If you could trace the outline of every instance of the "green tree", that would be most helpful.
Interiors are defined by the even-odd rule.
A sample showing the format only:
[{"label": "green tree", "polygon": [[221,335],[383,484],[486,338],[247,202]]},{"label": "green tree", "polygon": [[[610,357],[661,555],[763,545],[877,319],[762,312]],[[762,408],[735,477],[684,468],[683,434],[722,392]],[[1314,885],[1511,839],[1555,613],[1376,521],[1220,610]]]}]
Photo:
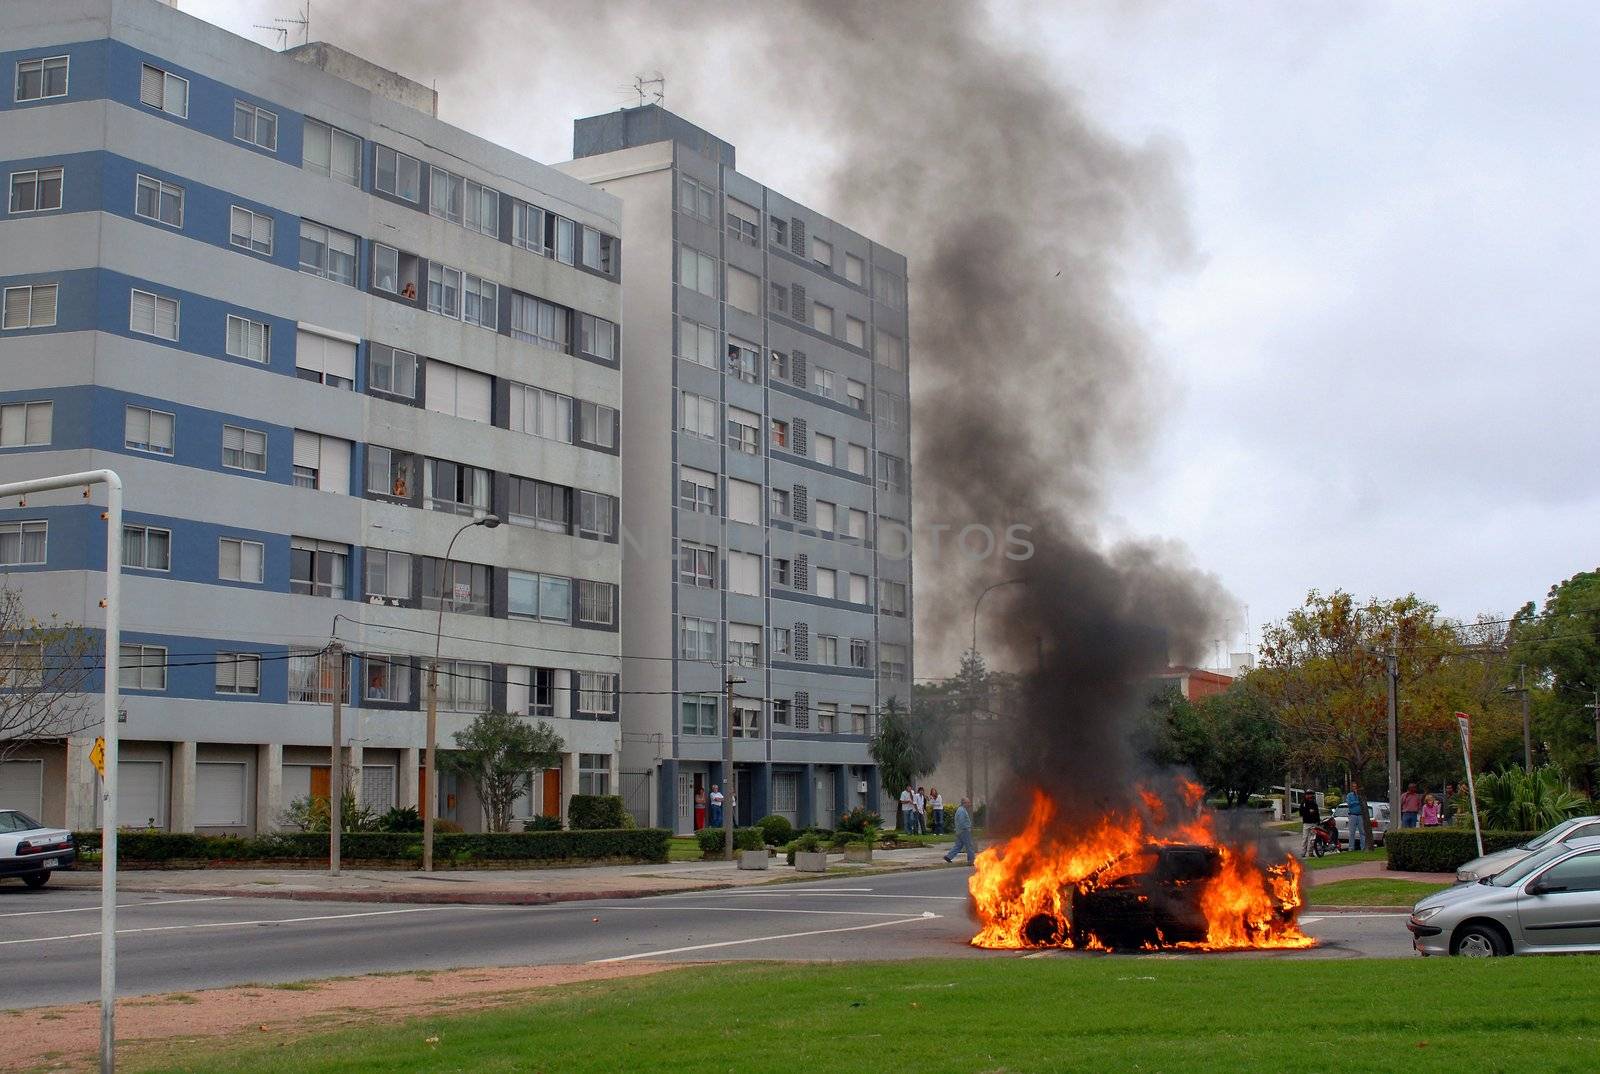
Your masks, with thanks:
[{"label": "green tree", "polygon": [[1156,761],[1189,767],[1208,792],[1222,795],[1230,805],[1243,805],[1252,793],[1270,784],[1271,778],[1282,773],[1284,752],[1277,722],[1266,699],[1247,681],[1240,681],[1226,691],[1191,703],[1174,688],[1157,698],[1153,706],[1160,715],[1154,754]]},{"label": "green tree", "polygon": [[102,651],[98,636],[77,625],[55,619],[40,620],[28,613],[19,590],[0,585],[0,762],[27,743],[41,739],[63,738],[100,721],[86,692],[91,686],[90,677]]},{"label": "green tree", "polygon": [[[880,780],[891,801],[897,802],[900,792],[912,784],[918,776],[932,771],[937,765],[942,745],[939,721],[925,719],[903,710],[897,699],[890,698],[885,703],[869,748],[872,756],[879,767]],[[900,823],[900,810],[896,808],[896,825]]]},{"label": "green tree", "polygon": [[486,813],[488,830],[492,832],[509,831],[514,803],[525,791],[525,780],[530,771],[552,768],[558,765],[564,744],[559,735],[545,723],[498,711],[479,714],[468,728],[454,735],[456,751],[441,754],[438,763],[441,768],[469,781],[475,788]]},{"label": "green tree", "polygon": [[1511,664],[1527,664],[1537,739],[1547,747],[1551,760],[1571,779],[1583,781],[1593,792],[1597,791],[1597,736],[1593,704],[1600,686],[1600,570],[1581,573],[1551,587],[1540,616],[1531,602],[1520,610],[1511,628]]}]

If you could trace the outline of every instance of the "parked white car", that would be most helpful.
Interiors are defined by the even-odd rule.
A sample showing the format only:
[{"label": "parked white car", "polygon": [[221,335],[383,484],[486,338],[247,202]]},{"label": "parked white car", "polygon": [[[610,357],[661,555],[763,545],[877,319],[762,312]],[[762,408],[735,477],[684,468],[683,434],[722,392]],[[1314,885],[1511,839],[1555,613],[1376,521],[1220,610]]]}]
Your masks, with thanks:
[{"label": "parked white car", "polygon": [[[1385,835],[1390,823],[1390,805],[1386,802],[1368,801],[1375,845],[1382,846],[1385,840]],[[1347,806],[1340,804],[1334,807],[1333,815],[1341,846],[1348,846],[1350,840],[1348,810]]]},{"label": "parked white car", "polygon": [[1588,837],[1600,837],[1600,816],[1584,816],[1567,819],[1526,843],[1482,856],[1460,866],[1456,872],[1457,883],[1468,883],[1494,876],[1519,861],[1555,842],[1565,842]]},{"label": "parked white car", "polygon": [[19,877],[30,889],[43,887],[54,870],[73,868],[77,857],[77,849],[70,831],[45,827],[22,811],[0,809],[0,877]]}]

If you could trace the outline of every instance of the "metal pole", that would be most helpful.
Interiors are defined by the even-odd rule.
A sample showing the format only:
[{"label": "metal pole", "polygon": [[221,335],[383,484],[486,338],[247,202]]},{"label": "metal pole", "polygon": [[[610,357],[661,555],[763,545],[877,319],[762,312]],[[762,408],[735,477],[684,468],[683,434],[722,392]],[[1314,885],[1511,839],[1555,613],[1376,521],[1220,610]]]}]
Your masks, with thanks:
[{"label": "metal pole", "polygon": [[343,697],[343,649],[337,641],[332,641],[324,654],[324,662],[331,659],[340,688],[333,692],[332,714],[329,845],[330,849],[330,876],[340,875],[343,813],[342,806],[345,778],[344,770],[342,717]]},{"label": "metal pole", "polygon": [[1522,707],[1522,721],[1525,771],[1531,773],[1533,769],[1531,747],[1530,697],[1526,685],[1525,677],[1526,665],[1522,663],[1519,667],[1519,684],[1518,689],[1521,695]]},{"label": "metal pole", "polygon": [[[975,804],[974,759],[974,732],[977,698],[974,692],[967,699],[965,736],[966,740],[966,798]],[[981,591],[975,599],[971,621],[972,642],[970,650],[975,667],[978,659],[977,634],[978,613],[983,598],[990,592],[998,588],[1027,581],[1022,578],[1013,578],[991,584]],[[1040,659],[1042,664],[1042,642],[1040,642]],[[987,780],[987,758],[985,775]]]},{"label": "metal pole", "polygon": [[734,751],[732,727],[733,717],[733,692],[735,684],[744,680],[734,679],[730,662],[725,679],[725,689],[723,743],[724,782],[728,784],[724,794],[723,817],[725,859],[731,861],[734,857],[734,818],[737,782],[734,776]]},{"label": "metal pole", "polygon": [[1398,707],[1397,702],[1399,671],[1398,666],[1398,629],[1395,630],[1387,657],[1388,695],[1387,700],[1387,721],[1390,825],[1394,826],[1400,821],[1401,774],[1398,753]]},{"label": "metal pole", "polygon": [[101,1074],[113,1074],[115,1065],[116,922],[117,812],[117,793],[119,754],[120,626],[120,587],[122,564],[123,485],[119,476],[110,470],[98,471],[107,487],[105,599],[103,714],[104,726],[102,828],[101,990]]}]

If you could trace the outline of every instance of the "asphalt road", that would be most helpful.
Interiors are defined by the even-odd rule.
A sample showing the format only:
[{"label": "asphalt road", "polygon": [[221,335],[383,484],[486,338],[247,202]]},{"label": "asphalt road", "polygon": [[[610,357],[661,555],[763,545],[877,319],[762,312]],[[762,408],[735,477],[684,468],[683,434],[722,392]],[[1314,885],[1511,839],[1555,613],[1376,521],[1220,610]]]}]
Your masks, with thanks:
[{"label": "asphalt road", "polygon": [[[966,944],[973,929],[966,915],[965,869],[956,868],[713,892],[529,907],[392,905],[131,894],[118,901],[119,994],[133,995],[190,990],[251,982],[270,983],[382,971],[636,959],[702,961],[742,959],[879,960],[931,957],[995,958],[1028,957],[1022,953],[979,951]],[[99,922],[97,893],[0,885],[0,1009],[83,1001],[98,998]],[[1065,952],[1034,953],[1033,957],[1247,957],[1302,958],[1411,956],[1403,914],[1311,914],[1303,919],[1320,946],[1304,952],[1111,956]]]}]

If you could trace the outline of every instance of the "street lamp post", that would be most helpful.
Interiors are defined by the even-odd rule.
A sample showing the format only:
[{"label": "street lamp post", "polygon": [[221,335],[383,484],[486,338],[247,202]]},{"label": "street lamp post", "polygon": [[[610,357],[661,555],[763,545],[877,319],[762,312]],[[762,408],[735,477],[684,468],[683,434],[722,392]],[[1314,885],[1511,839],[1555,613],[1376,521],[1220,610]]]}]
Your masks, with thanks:
[{"label": "street lamp post", "polygon": [[[976,803],[974,780],[974,741],[975,713],[977,701],[975,696],[968,696],[965,731],[966,747],[965,781],[966,789],[965,797],[971,802]],[[979,608],[984,597],[995,589],[1024,582],[1024,578],[1013,578],[991,584],[981,591],[975,599],[972,616],[972,641],[970,650],[976,660],[978,655],[977,640],[977,625]]]},{"label": "street lamp post", "polygon": [[433,867],[434,833],[434,817],[438,797],[436,783],[437,709],[437,680],[442,638],[442,622],[445,594],[454,542],[469,529],[480,526],[491,529],[501,524],[497,515],[489,514],[463,525],[452,537],[448,545],[441,572],[435,642],[435,653],[429,671],[426,720],[426,742],[424,766],[424,786],[421,801],[423,820],[423,872],[431,872]]},{"label": "street lamp post", "polygon": [[1520,695],[1522,710],[1522,723],[1525,771],[1531,773],[1532,769],[1530,707],[1530,693],[1526,685],[1526,665],[1519,666],[1518,684],[1505,686],[1504,692],[1508,694]]}]

